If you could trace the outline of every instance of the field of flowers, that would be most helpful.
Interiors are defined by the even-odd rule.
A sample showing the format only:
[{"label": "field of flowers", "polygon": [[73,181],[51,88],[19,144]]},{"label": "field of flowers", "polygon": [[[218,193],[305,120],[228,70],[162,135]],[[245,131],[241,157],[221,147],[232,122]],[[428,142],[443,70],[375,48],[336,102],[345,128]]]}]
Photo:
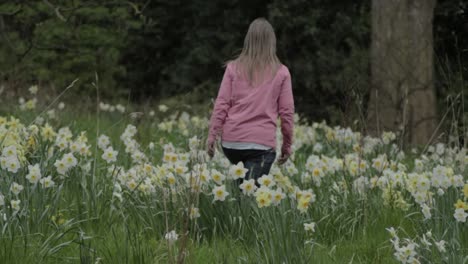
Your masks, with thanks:
[{"label": "field of flowers", "polygon": [[30,99],[20,99],[19,105],[0,108],[0,263],[292,263],[468,263],[468,156],[465,148],[440,144],[405,152],[399,149],[395,134],[386,131],[378,138],[372,138],[342,127],[330,127],[325,122],[309,124],[297,120],[295,130],[294,155],[284,166],[273,166],[270,174],[259,179],[260,188],[250,180],[237,185],[236,180],[244,177],[248,171],[240,164],[231,165],[219,151],[211,161],[204,150],[209,114],[194,115],[164,106],[130,113],[124,106],[101,103],[94,114],[61,104],[44,106],[35,97],[38,88],[32,86]]}]

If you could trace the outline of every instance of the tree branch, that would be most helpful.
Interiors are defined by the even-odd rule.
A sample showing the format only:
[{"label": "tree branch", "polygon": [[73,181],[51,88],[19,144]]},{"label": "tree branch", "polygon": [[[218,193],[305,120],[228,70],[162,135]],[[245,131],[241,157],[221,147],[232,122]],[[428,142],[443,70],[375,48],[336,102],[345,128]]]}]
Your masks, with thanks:
[{"label": "tree branch", "polygon": [[0,12],[0,16],[14,16],[22,11],[23,7],[23,5],[21,4],[18,9],[19,10],[16,10],[10,13],[4,13]]},{"label": "tree branch", "polygon": [[61,20],[65,22],[67,22],[67,21],[64,16],[60,13],[60,7],[57,7],[52,4],[47,0],[43,0],[44,3],[54,10],[57,17]]}]

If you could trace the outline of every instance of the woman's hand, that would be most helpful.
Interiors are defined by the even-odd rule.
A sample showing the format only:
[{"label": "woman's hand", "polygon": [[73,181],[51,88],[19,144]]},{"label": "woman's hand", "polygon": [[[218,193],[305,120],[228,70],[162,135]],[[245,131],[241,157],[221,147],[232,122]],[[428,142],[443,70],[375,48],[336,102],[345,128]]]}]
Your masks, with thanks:
[{"label": "woman's hand", "polygon": [[210,142],[208,139],[206,145],[207,152],[210,158],[213,158],[215,151],[215,143],[214,141]]},{"label": "woman's hand", "polygon": [[278,163],[279,165],[283,165],[288,159],[291,156],[289,155],[291,154],[287,153],[282,152],[280,158],[278,159]]}]

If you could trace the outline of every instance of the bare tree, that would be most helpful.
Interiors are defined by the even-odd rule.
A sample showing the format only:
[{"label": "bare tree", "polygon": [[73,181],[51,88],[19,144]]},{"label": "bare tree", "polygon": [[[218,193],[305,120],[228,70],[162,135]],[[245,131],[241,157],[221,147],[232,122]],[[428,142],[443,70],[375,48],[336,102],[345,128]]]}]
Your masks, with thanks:
[{"label": "bare tree", "polygon": [[372,0],[372,7],[371,81],[371,91],[367,119],[369,133],[376,135],[388,130],[401,133],[403,142],[414,144],[426,144],[431,138],[437,125],[436,102],[434,89],[433,40],[432,23],[436,0]]}]

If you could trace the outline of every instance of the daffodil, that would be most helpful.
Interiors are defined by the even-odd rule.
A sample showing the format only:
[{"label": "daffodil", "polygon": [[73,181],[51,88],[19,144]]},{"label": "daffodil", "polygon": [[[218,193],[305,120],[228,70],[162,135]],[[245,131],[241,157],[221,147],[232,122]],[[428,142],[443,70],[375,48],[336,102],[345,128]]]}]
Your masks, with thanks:
[{"label": "daffodil", "polygon": [[311,198],[308,198],[303,196],[299,199],[297,204],[297,208],[301,213],[305,213],[308,210]]},{"label": "daffodil", "polygon": [[463,201],[459,199],[458,199],[456,203],[454,205],[456,209],[459,209],[468,210],[468,205]]},{"label": "daffodil", "polygon": [[16,174],[21,167],[21,165],[17,157],[15,156],[11,156],[9,157],[0,157],[0,163],[2,168],[8,170],[8,171]]},{"label": "daffodil", "polygon": [[441,241],[435,242],[434,243],[439,251],[439,252],[444,253],[442,252],[446,252],[446,248],[445,247],[446,241],[442,240]]},{"label": "daffodil", "polygon": [[162,104],[161,103],[158,107],[159,111],[164,113],[165,112],[169,109],[168,108],[166,105]]},{"label": "daffodil", "polygon": [[118,152],[116,151],[110,146],[109,148],[108,146],[102,155],[102,157],[107,163],[111,163],[116,162],[117,158]]},{"label": "daffodil", "polygon": [[238,164],[231,166],[231,168],[229,170],[229,174],[233,179],[237,179],[244,178],[246,173],[249,170],[245,168],[242,162],[239,162]]},{"label": "daffodil", "polygon": [[69,154],[65,154],[62,159],[67,167],[70,168],[74,167],[76,166],[78,162],[77,160],[72,153],[67,153]]},{"label": "daffodil", "polygon": [[397,235],[396,231],[394,227],[389,227],[391,228],[386,228],[386,229],[390,234],[392,238],[398,237],[397,236]]},{"label": "daffodil", "polygon": [[17,157],[17,151],[16,146],[12,145],[5,147],[2,151],[2,156],[5,157]]},{"label": "daffodil", "polygon": [[165,238],[168,242],[169,244],[173,244],[174,242],[178,240],[178,236],[176,232],[174,231],[176,230],[172,230],[172,231],[165,234]]},{"label": "daffodil", "polygon": [[19,200],[11,200],[10,204],[12,209],[15,211],[19,211],[20,209],[20,205],[21,201]]},{"label": "daffodil", "polygon": [[50,188],[54,186],[55,184],[55,182],[53,181],[51,176],[47,176],[47,177],[40,179],[40,182],[43,188]]},{"label": "daffodil", "polygon": [[216,184],[221,185],[222,185],[224,180],[225,180],[225,176],[221,173],[215,169],[212,169],[211,172],[211,177]]},{"label": "daffodil", "polygon": [[189,146],[190,150],[194,150],[197,149],[200,143],[200,141],[197,136],[195,136],[189,139]]},{"label": "daffodil", "polygon": [[40,180],[42,176],[41,173],[39,166],[39,164],[34,164],[36,165],[29,165],[28,168],[29,173],[26,176],[26,178],[30,183],[35,184]]},{"label": "daffodil", "polygon": [[251,180],[244,180],[239,186],[243,193],[243,194],[248,195],[252,195],[255,191],[257,188],[256,184],[255,186],[255,180],[253,179],[249,179]]},{"label": "daffodil", "polygon": [[432,217],[430,210],[430,208],[425,204],[424,204],[420,207],[422,207],[422,212],[425,218],[425,220],[431,219],[431,215]]},{"label": "daffodil", "polygon": [[167,163],[171,163],[175,154],[171,152],[165,152],[163,156],[163,161]]},{"label": "daffodil", "polygon": [[63,160],[56,160],[56,162],[54,164],[55,168],[56,166],[57,172],[61,175],[65,175],[67,172],[69,168]]},{"label": "daffodil", "polygon": [[467,216],[468,218],[468,213],[465,212],[465,209],[461,208],[457,208],[459,209],[456,209],[454,214],[454,218],[459,222],[465,223],[466,221]]},{"label": "daffodil", "polygon": [[14,181],[10,187],[10,190],[13,194],[18,195],[24,188],[23,186],[15,182]]},{"label": "daffodil", "polygon": [[304,223],[304,230],[306,231],[315,232],[315,228],[316,224],[315,222],[310,222],[312,223]]},{"label": "daffodil", "polygon": [[109,137],[103,134],[104,135],[100,135],[98,139],[98,146],[101,150],[105,150],[110,143],[110,141]]},{"label": "daffodil", "polygon": [[136,189],[137,185],[136,181],[133,179],[131,179],[131,180],[127,182],[126,186],[132,191]]},{"label": "daffodil", "polygon": [[123,105],[119,104],[118,103],[115,107],[117,111],[121,112],[119,113],[124,113],[125,111],[125,107]]},{"label": "daffodil", "polygon": [[214,200],[212,201],[224,201],[225,199],[229,194],[226,190],[225,187],[225,185],[220,185],[222,186],[217,186],[213,188],[212,193],[214,196]]},{"label": "daffodil", "polygon": [[267,193],[262,193],[256,196],[256,198],[257,204],[259,208],[266,207],[270,206],[272,202],[271,195],[270,195]]},{"label": "daffodil", "polygon": [[278,190],[273,191],[272,196],[273,196],[272,201],[273,204],[275,205],[279,205],[280,203],[286,196],[281,189],[276,189]]},{"label": "daffodil", "polygon": [[175,185],[176,181],[176,180],[175,176],[171,173],[168,173],[166,176],[167,181],[171,186]]},{"label": "daffodil", "polygon": [[30,86],[28,90],[29,90],[29,91],[32,95],[36,95],[39,89],[40,88],[36,85],[31,85],[33,86]]},{"label": "daffodil", "polygon": [[263,186],[270,188],[275,185],[276,185],[276,183],[273,179],[273,176],[269,175],[264,175],[258,179],[258,183]]},{"label": "daffodil", "polygon": [[195,207],[192,206],[190,209],[189,217],[190,219],[194,219],[200,217],[200,215],[199,208]]},{"label": "daffodil", "polygon": [[56,136],[56,132],[53,129],[49,124],[47,124],[42,128],[41,133],[41,134],[44,140],[48,141],[52,141],[54,140]]}]

